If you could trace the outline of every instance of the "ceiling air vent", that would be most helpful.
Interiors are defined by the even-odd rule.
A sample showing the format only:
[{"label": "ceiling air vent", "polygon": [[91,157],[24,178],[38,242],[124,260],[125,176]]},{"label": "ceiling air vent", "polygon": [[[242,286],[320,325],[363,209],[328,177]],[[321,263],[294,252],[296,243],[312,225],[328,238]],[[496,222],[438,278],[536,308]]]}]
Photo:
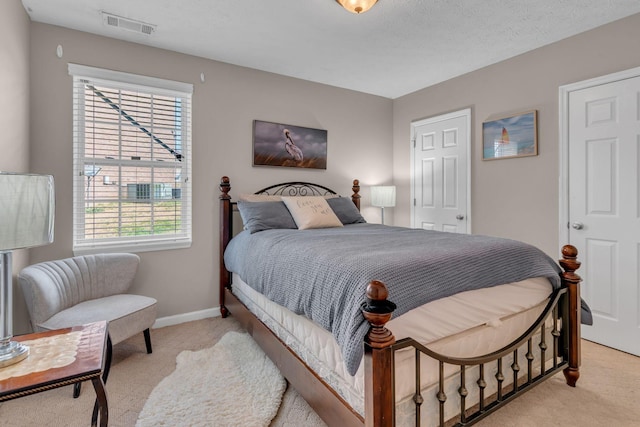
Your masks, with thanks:
[{"label": "ceiling air vent", "polygon": [[144,34],[149,35],[153,33],[156,29],[156,25],[154,25],[126,18],[111,14],[106,12],[102,12],[104,24],[111,27],[115,27],[124,29],[130,31]]}]

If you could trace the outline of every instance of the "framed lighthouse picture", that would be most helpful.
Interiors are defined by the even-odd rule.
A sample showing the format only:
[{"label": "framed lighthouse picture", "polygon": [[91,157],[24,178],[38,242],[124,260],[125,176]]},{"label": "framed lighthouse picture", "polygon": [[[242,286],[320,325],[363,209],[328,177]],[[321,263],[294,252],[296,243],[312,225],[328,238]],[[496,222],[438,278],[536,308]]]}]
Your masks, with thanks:
[{"label": "framed lighthouse picture", "polygon": [[488,160],[508,158],[528,156],[534,156],[538,154],[537,127],[537,110],[530,111],[491,120],[483,123],[483,160]]},{"label": "framed lighthouse picture", "polygon": [[284,124],[255,120],[253,120],[253,166],[272,166],[323,169],[327,168],[327,130],[309,128]]}]

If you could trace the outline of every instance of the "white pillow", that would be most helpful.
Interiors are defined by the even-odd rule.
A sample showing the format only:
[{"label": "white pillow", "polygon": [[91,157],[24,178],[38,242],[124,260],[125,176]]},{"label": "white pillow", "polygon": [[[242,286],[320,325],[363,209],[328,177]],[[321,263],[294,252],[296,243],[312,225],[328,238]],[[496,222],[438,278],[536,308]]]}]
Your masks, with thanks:
[{"label": "white pillow", "polygon": [[305,197],[282,197],[282,201],[284,202],[292,216],[299,230],[307,229],[318,228],[343,227],[342,223],[331,208],[325,198],[321,196],[309,196]]}]

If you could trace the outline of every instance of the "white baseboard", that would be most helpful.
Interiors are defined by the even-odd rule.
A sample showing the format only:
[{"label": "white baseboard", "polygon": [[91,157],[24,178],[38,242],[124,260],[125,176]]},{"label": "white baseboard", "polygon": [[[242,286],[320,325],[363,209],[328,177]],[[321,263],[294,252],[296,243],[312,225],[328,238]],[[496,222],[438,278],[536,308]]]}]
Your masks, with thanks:
[{"label": "white baseboard", "polygon": [[220,307],[212,308],[198,311],[163,317],[157,319],[152,327],[153,329],[180,324],[182,323],[209,318],[221,316]]}]

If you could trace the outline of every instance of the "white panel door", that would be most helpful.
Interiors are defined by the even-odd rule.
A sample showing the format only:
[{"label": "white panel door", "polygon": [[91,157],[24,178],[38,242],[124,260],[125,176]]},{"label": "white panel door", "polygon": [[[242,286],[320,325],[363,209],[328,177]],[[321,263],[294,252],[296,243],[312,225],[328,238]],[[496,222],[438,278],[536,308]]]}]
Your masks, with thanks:
[{"label": "white panel door", "polygon": [[640,199],[639,195],[640,125],[640,76],[574,91],[569,94],[568,136],[569,144],[569,242],[577,247],[586,267],[578,271],[583,278],[582,296],[591,308],[594,318],[594,325],[581,328],[584,338],[640,356],[640,303],[639,280],[640,252]]},{"label": "white panel door", "polygon": [[413,203],[412,224],[414,228],[463,233],[470,232],[468,180],[469,173],[468,166],[470,109],[460,111],[412,123],[413,162],[412,187]]}]

